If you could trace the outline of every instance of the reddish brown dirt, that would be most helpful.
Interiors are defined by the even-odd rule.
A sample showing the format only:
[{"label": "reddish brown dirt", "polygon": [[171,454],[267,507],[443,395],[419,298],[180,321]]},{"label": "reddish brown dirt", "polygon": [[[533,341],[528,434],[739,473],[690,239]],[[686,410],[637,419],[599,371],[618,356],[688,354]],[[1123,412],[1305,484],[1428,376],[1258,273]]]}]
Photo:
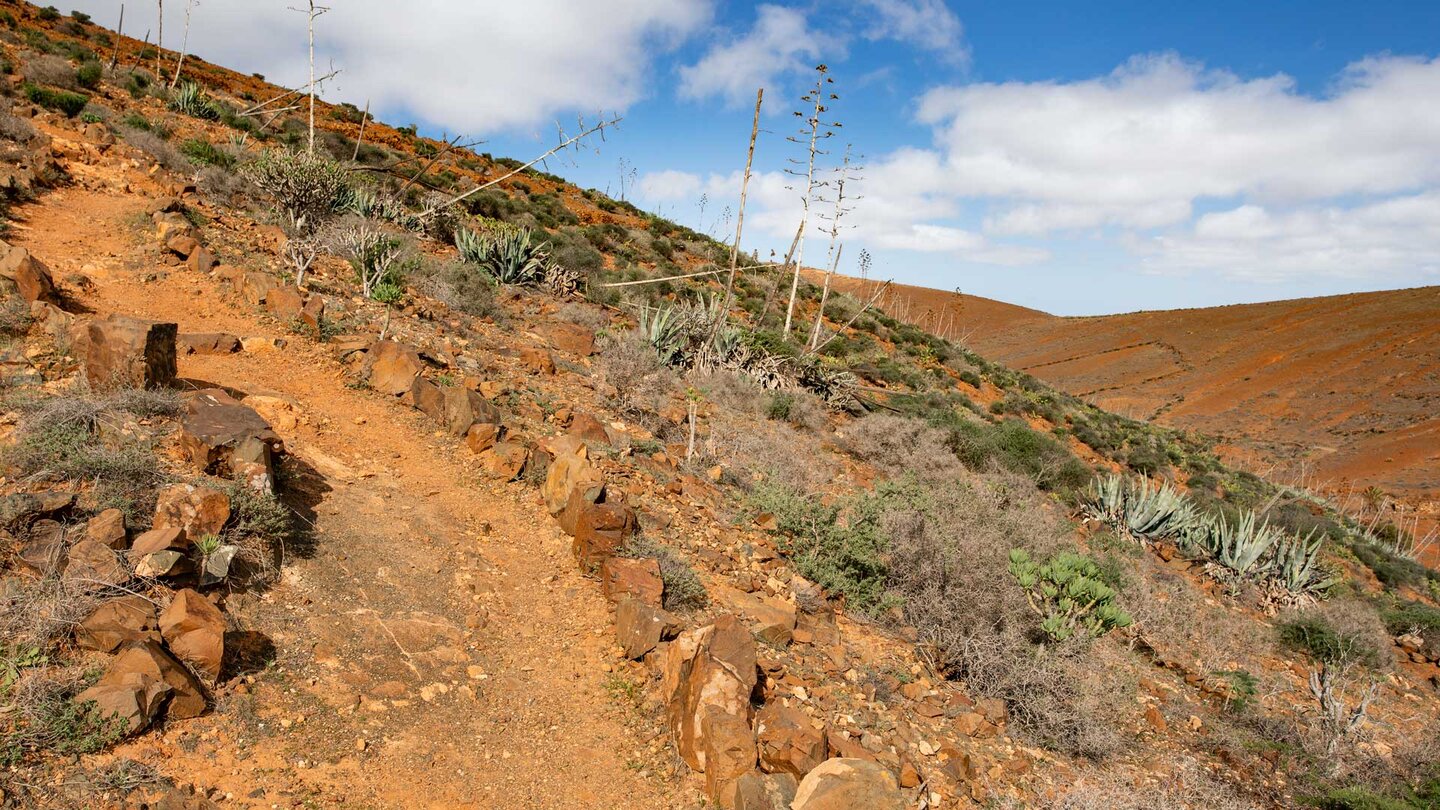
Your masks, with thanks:
[{"label": "reddish brown dirt", "polygon": [[277,425],[302,474],[288,485],[313,500],[314,549],[290,554],[281,584],[267,594],[231,596],[226,609],[257,644],[274,646],[276,662],[224,696],[218,711],[120,746],[114,755],[165,763],[165,774],[230,795],[226,806],[464,807],[668,808],[686,805],[673,782],[654,777],[664,742],[644,739],[627,724],[626,708],[606,695],[610,622],[605,599],[576,569],[565,538],[527,486],[485,483],[467,450],[435,432],[419,413],[371,392],[347,389],[341,367],[320,345],[291,335],[221,297],[209,278],[145,266],[132,223],[146,199],[74,189],[55,192],[25,210],[11,240],[43,256],[57,277],[81,271],[95,283],[80,303],[93,310],[178,321],[181,331],[225,331],[244,336],[287,337],[289,345],[275,352],[181,357],[181,378],[272,395],[292,403],[295,424]]},{"label": "reddish brown dirt", "polygon": [[[1440,491],[1440,287],[1433,287],[1201,309],[1146,312],[1100,317],[1063,318],[983,298],[894,284],[881,301],[888,313],[943,333],[985,356],[1032,374],[1110,411],[1217,436],[1233,459],[1262,470],[1273,469],[1276,478],[1332,489],[1375,485],[1407,501],[1435,510]],[[840,279],[836,287],[867,298],[855,279]]]}]

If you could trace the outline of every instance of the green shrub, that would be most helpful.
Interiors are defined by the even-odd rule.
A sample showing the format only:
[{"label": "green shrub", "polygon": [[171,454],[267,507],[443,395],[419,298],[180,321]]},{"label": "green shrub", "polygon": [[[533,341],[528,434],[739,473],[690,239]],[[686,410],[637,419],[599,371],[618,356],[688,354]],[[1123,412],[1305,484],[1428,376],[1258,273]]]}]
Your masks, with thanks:
[{"label": "green shrub", "polygon": [[1279,623],[1277,630],[1281,643],[1290,649],[1307,654],[1318,662],[1329,664],[1359,663],[1372,668],[1379,668],[1384,662],[1384,656],[1388,651],[1381,650],[1372,639],[1357,631],[1338,628],[1324,616],[1308,612]]},{"label": "green shrub", "polygon": [[86,62],[79,67],[76,72],[76,81],[82,87],[88,89],[94,89],[99,86],[103,73],[103,69],[99,62]]},{"label": "green shrub", "polygon": [[788,392],[777,392],[772,395],[766,411],[767,418],[780,421],[788,421],[795,404],[794,395]]},{"label": "green shrub", "polygon": [[233,156],[207,140],[196,138],[185,141],[180,146],[180,151],[193,162],[199,165],[212,166],[225,169],[232,168],[235,160]]},{"label": "green shrub", "polygon": [[80,11],[72,10],[70,14],[71,18],[76,22],[83,25],[89,24],[92,20],[90,15]]},{"label": "green shrub", "polygon": [[992,464],[1007,470],[1028,476],[1042,489],[1053,491],[1076,490],[1090,480],[1090,469],[1054,438],[1034,431],[1022,421],[1011,419],[996,425],[988,425],[968,421],[955,425],[948,440],[949,448],[972,470],[985,470]]},{"label": "green shrub", "polygon": [[64,756],[76,756],[96,753],[124,738],[128,728],[126,721],[118,716],[104,717],[94,701],[78,704],[51,689],[30,697],[22,716],[0,720],[0,766],[16,766],[28,756],[41,753]]},{"label": "green shrub", "polygon": [[204,120],[218,121],[222,117],[222,112],[218,104],[206,94],[200,86],[193,82],[184,82],[173,93],[168,106],[171,110]]},{"label": "green shrub", "polygon": [[37,12],[37,18],[43,21],[54,21],[59,19],[61,15],[57,8],[53,6],[41,7]]},{"label": "green shrub", "polygon": [[349,205],[353,197],[349,184],[349,173],[340,163],[316,153],[310,153],[300,150],[267,150],[243,167],[242,174],[264,192],[275,198],[278,207],[292,229],[299,231],[314,230],[324,221]]},{"label": "green shrub", "polygon": [[622,556],[640,559],[656,559],[664,587],[662,599],[665,610],[692,610],[704,607],[709,601],[708,594],[698,576],[688,564],[671,550],[658,544],[644,536],[636,536],[631,538],[621,550]]},{"label": "green shrub", "polygon": [[71,118],[79,114],[89,102],[88,96],[39,86],[27,83],[22,90],[30,101],[44,107],[56,110]]}]

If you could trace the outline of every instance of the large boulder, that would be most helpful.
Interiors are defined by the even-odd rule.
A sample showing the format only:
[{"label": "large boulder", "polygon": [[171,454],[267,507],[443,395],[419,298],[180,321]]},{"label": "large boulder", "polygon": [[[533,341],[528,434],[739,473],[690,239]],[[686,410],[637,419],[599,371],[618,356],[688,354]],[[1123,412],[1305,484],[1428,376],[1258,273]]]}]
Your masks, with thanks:
[{"label": "large boulder", "polygon": [[462,386],[450,386],[441,389],[443,406],[441,422],[452,436],[465,436],[472,426],[483,424],[499,426],[501,422],[501,412],[478,393]]},{"label": "large boulder", "polygon": [[837,758],[828,760],[808,773],[800,783],[791,806],[793,810],[905,810],[906,803],[894,777],[887,769],[876,763],[858,759]]},{"label": "large boulder", "polygon": [[113,652],[123,644],[143,640],[160,641],[155,605],[143,596],[130,595],[110,600],[102,604],[78,624],[75,630],[75,638],[78,646],[107,653]]},{"label": "large boulder", "polygon": [[0,285],[0,293],[17,293],[27,301],[43,301],[52,305],[60,303],[49,269],[24,248],[12,246],[0,239]]},{"label": "large boulder", "polygon": [[[666,718],[680,756],[695,770],[705,772],[707,751],[706,718],[713,714],[729,715],[740,719],[748,726],[751,716],[750,698],[757,682],[756,653],[754,639],[735,616],[722,615],[712,624],[680,634],[666,650],[662,674],[661,693],[666,703]],[[750,747],[752,765],[756,751],[752,737]]]},{"label": "large boulder", "polygon": [[212,681],[219,678],[223,658],[225,621],[218,608],[195,590],[185,589],[176,593],[171,603],[159,617],[159,628],[170,650],[181,660]]},{"label": "large boulder", "polygon": [[755,738],[748,717],[720,711],[707,711],[702,717],[706,794],[721,807],[733,807],[737,780],[755,768],[756,758]]},{"label": "large boulder", "polygon": [[[578,517],[578,511],[586,504],[592,504],[602,500],[604,493],[604,477],[587,457],[582,444],[578,452],[557,455],[548,469],[542,492],[548,511],[559,519],[567,533],[574,535],[574,518]],[[571,512],[569,526],[563,514]]]},{"label": "large boulder", "polygon": [[626,503],[607,501],[582,505],[575,516],[572,546],[572,552],[582,568],[587,571],[594,570],[607,559],[616,555],[637,528],[637,521],[634,511]]},{"label": "large boulder", "polygon": [[827,739],[823,729],[816,729],[808,716],[798,710],[775,703],[767,703],[756,715],[756,736],[758,741],[760,764],[765,771],[790,773],[800,778],[826,760],[828,753]]},{"label": "large boulder", "polygon": [[417,351],[413,347],[398,342],[385,340],[372,343],[367,350],[360,372],[362,380],[366,381],[373,390],[393,396],[399,396],[409,393],[416,378],[423,371],[423,364]]},{"label": "large boulder", "polygon": [[82,540],[69,548],[63,578],[66,583],[83,590],[113,588],[124,584],[131,579],[131,574],[115,550],[104,544],[90,540]]},{"label": "large boulder", "polygon": [[732,796],[727,797],[721,796],[722,806],[728,797],[732,810],[790,810],[798,784],[794,775],[784,773],[767,774],[752,770],[738,779],[734,784]]},{"label": "large boulder", "polygon": [[253,489],[267,491],[273,488],[275,457],[284,452],[283,442],[266,421],[253,409],[244,405],[220,389],[207,389],[195,393],[187,400],[187,412],[182,422],[180,444],[198,471],[226,477],[241,477]]},{"label": "large boulder", "polygon": [[580,325],[566,322],[557,322],[544,327],[539,331],[555,349],[581,357],[589,357],[595,353],[595,336],[592,330]]},{"label": "large boulder", "polygon": [[93,319],[80,325],[76,349],[81,356],[87,380],[93,389],[106,390],[118,387],[157,388],[170,385],[176,377],[176,324],[156,322],[112,314],[102,319]]}]

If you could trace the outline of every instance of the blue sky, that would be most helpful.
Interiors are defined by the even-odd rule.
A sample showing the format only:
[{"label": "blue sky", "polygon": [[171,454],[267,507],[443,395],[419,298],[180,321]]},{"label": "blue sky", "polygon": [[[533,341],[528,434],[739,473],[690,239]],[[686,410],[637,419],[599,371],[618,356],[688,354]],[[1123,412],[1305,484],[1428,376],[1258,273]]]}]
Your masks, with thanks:
[{"label": "blue sky", "polygon": [[[321,58],[345,70],[326,95],[374,107],[389,122],[487,138],[483,151],[528,158],[552,139],[555,124],[598,109],[621,112],[626,120],[600,149],[550,169],[581,184],[619,194],[622,174],[635,173],[627,198],[687,224],[723,235],[722,210],[735,202],[756,85],[764,85],[767,99],[744,243],[763,252],[790,244],[800,200],[781,172],[799,151],[785,140],[797,122],[791,115],[817,61],[830,65],[843,130],[830,144],[829,168],[848,142],[866,157],[859,202],[847,219],[845,272],[863,247],[874,256],[873,276],[984,295],[1061,314],[1088,314],[1243,302],[1440,283],[1440,2],[964,2],[940,0],[844,0],[758,4],[705,0],[531,0],[527,2],[336,0],[318,29]],[[294,83],[305,74],[303,20],[281,0],[202,0],[194,10],[193,50],[213,61]],[[113,25],[117,0],[75,0],[74,5]],[[805,256],[812,265],[824,255],[825,237],[811,232]],[[168,3],[167,33],[181,30],[184,5]]]}]

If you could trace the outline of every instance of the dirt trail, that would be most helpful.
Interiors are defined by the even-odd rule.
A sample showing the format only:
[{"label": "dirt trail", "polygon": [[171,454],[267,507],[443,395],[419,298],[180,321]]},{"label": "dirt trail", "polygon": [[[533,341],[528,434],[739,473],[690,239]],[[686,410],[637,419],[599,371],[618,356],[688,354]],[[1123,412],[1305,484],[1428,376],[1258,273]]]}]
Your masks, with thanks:
[{"label": "dirt trail", "polygon": [[48,263],[58,279],[80,271],[96,283],[80,300],[98,313],[116,312],[179,322],[180,330],[287,338],[283,350],[213,357],[181,356],[180,377],[291,400],[298,423],[275,420],[299,468],[285,486],[313,506],[313,548],[292,550],[281,583],[267,594],[231,596],[227,607],[241,627],[233,642],[253,648],[274,644],[276,664],[222,700],[222,711],[142,737],[117,753],[163,760],[166,774],[232,794],[231,806],[291,806],[314,801],[348,807],[662,808],[678,806],[676,788],[653,774],[666,755],[659,740],[643,740],[626,723],[626,709],[607,696],[605,665],[613,638],[606,604],[593,584],[579,576],[564,538],[529,487],[486,483],[462,446],[440,435],[417,413],[369,391],[350,390],[325,346],[289,334],[221,295],[210,278],[150,265],[131,225],[147,200],[71,188],[28,208],[14,238]]}]

